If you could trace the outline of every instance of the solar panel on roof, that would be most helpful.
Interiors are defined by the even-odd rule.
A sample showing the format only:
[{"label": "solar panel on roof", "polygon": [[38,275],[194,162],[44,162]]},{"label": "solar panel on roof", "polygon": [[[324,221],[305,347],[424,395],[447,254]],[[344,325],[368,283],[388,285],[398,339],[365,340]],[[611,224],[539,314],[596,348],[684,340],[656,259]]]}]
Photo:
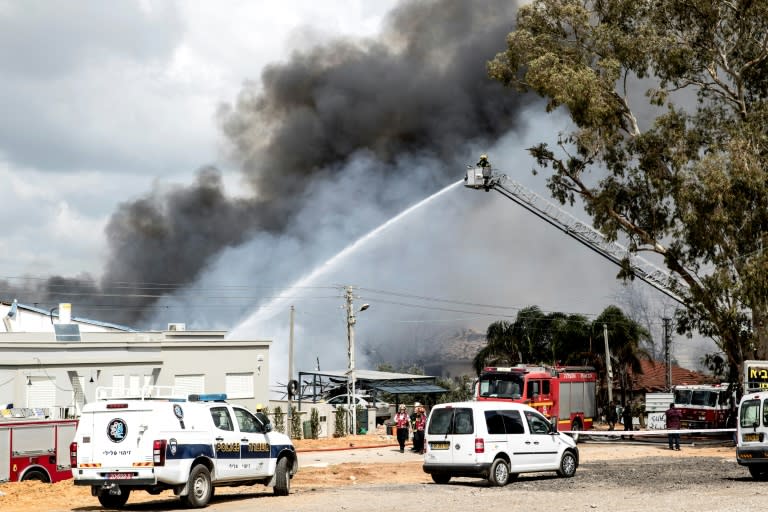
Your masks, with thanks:
[{"label": "solar panel on roof", "polygon": [[78,324],[54,324],[54,329],[57,341],[81,341],[79,326]]}]

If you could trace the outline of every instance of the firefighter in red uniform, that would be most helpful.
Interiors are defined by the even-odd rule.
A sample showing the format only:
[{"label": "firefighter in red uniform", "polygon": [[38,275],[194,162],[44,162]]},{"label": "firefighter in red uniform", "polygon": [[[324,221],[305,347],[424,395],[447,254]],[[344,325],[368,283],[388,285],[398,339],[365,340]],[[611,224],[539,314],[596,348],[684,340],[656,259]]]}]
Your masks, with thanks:
[{"label": "firefighter in red uniform", "polygon": [[395,415],[394,420],[397,430],[397,438],[400,448],[400,452],[404,454],[405,443],[408,438],[410,419],[404,404],[401,404],[399,408],[399,412]]},{"label": "firefighter in red uniform", "polygon": [[427,418],[425,408],[417,402],[415,406],[416,407],[414,422],[414,429],[413,450],[417,453],[423,454],[425,446],[425,430]]}]

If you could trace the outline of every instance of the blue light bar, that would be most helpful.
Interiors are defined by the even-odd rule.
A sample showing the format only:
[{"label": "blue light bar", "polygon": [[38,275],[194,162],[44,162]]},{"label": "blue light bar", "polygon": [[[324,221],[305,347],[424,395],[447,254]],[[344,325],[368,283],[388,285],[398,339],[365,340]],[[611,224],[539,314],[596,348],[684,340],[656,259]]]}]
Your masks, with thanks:
[{"label": "blue light bar", "polygon": [[224,401],[227,399],[227,395],[224,393],[212,393],[210,394],[191,394],[187,397],[189,401],[199,401],[203,402],[208,401]]}]

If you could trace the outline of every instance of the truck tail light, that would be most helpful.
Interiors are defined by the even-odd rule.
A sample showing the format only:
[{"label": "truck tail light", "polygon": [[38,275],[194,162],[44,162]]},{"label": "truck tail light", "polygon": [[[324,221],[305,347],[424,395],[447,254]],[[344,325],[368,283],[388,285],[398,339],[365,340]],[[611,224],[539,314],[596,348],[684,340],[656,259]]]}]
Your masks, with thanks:
[{"label": "truck tail light", "polygon": [[484,453],[484,440],[481,438],[476,438],[475,441],[475,453]]},{"label": "truck tail light", "polygon": [[160,440],[153,440],[153,464],[156,466],[164,466],[166,458],[166,439]]},{"label": "truck tail light", "polygon": [[77,442],[71,442],[70,447],[69,455],[70,459],[70,465],[73,469],[77,467]]}]

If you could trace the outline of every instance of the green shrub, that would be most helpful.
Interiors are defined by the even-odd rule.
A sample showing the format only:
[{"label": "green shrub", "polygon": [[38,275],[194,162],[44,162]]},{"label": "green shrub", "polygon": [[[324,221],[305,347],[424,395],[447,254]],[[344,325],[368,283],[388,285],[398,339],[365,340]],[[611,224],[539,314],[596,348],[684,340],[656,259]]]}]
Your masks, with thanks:
[{"label": "green shrub", "polygon": [[285,415],[283,412],[281,407],[277,406],[274,410],[274,430],[278,432],[284,433],[286,432],[285,425]]},{"label": "green shrub", "polygon": [[346,411],[341,407],[337,407],[335,411],[335,424],[334,437],[345,437],[347,429],[346,424]]},{"label": "green shrub", "polygon": [[291,414],[290,420],[291,426],[291,439],[302,439],[302,431],[301,416],[295,406],[291,406],[290,410]]},{"label": "green shrub", "polygon": [[312,408],[310,417],[311,437],[313,439],[318,439],[320,430],[320,426],[319,413],[316,408]]}]

